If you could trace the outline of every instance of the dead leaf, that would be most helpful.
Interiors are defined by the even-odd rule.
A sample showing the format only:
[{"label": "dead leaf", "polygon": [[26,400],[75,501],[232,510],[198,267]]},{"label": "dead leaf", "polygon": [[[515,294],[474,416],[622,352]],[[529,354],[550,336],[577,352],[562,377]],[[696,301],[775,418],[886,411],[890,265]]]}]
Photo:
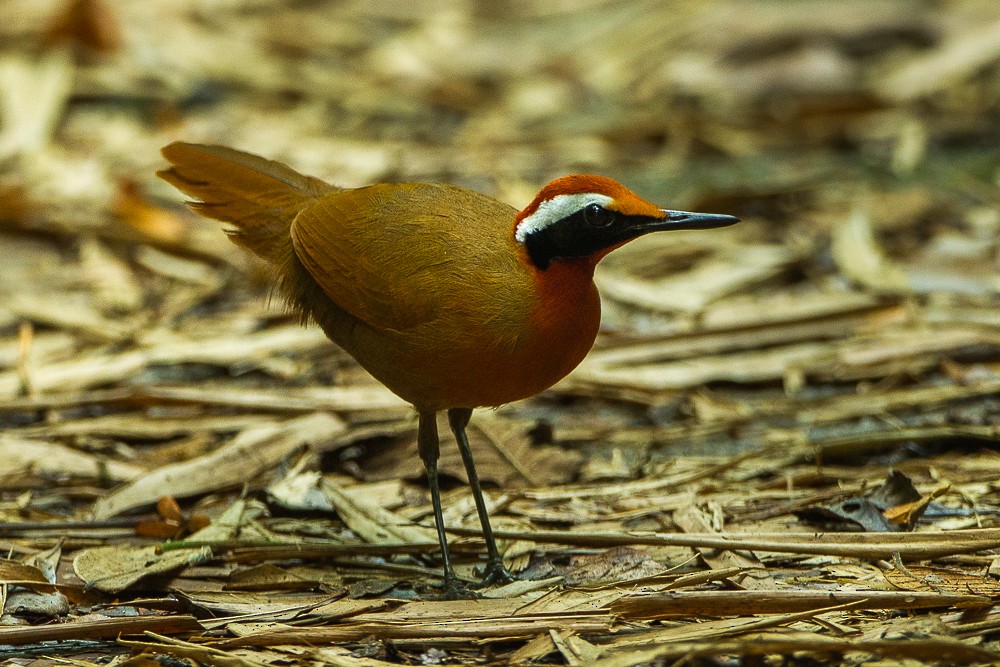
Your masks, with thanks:
[{"label": "dead leaf", "polygon": [[882,574],[894,587],[906,591],[921,591],[948,594],[966,594],[988,596],[993,598],[1000,597],[1000,582],[981,572],[969,572],[954,568],[935,567],[916,564],[909,564],[904,572],[894,568],[882,570]]},{"label": "dead leaf", "polygon": [[129,509],[152,503],[166,491],[175,497],[183,497],[240,485],[269,470],[295,450],[310,443],[326,440],[342,432],[345,428],[343,422],[329,414],[317,413],[282,422],[272,422],[249,427],[215,452],[180,463],[168,465],[148,473],[100,500],[95,505],[95,517],[102,518],[117,515]]},{"label": "dead leaf", "polygon": [[353,493],[349,487],[342,487],[331,480],[321,480],[320,485],[323,494],[349,528],[365,541],[374,544],[409,543],[424,543],[436,541],[436,534],[433,529],[417,525],[366,500],[363,494]]},{"label": "dead leaf", "polygon": [[[74,573],[89,588],[112,594],[120,592],[149,576],[173,572],[182,568],[203,563],[212,557],[212,548],[204,546],[161,551],[158,546],[145,546],[111,545],[82,550],[78,552],[73,562]],[[262,513],[262,508],[249,504],[245,501],[237,501],[230,507],[211,525],[189,536],[192,542],[218,542],[234,538],[241,527]]]},{"label": "dead leaf", "polygon": [[20,586],[45,591],[54,591],[53,581],[51,581],[36,567],[7,559],[0,559],[0,584]]},{"label": "dead leaf", "polygon": [[649,577],[663,572],[667,569],[658,563],[642,550],[630,547],[616,547],[593,556],[582,556],[574,559],[570,569],[566,574],[566,583],[572,585],[588,584],[612,581],[621,581]]},{"label": "dead leaf", "polygon": [[55,16],[45,35],[45,41],[51,43],[69,42],[83,46],[96,52],[107,53],[114,51],[121,46],[120,30],[117,24],[117,18],[101,0],[69,0],[63,10]]},{"label": "dead leaf", "polygon": [[142,475],[145,471],[137,466],[108,459],[98,455],[89,454],[61,445],[40,440],[28,440],[0,434],[0,479],[13,479],[33,475],[49,478],[65,477],[69,478],[104,479],[122,481],[134,479]]},{"label": "dead leaf", "polygon": [[63,50],[53,50],[33,61],[18,57],[6,56],[0,60],[0,90],[4,91],[0,101],[0,159],[23,153],[34,153],[46,145],[55,129],[72,90],[75,67],[69,54]]}]

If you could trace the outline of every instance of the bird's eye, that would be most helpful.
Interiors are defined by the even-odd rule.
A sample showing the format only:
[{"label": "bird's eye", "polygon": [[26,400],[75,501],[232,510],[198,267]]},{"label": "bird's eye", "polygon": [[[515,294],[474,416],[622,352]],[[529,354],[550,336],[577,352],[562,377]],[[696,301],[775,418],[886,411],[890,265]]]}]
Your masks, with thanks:
[{"label": "bird's eye", "polygon": [[584,209],[584,220],[588,225],[596,227],[604,227],[610,225],[613,221],[613,217],[612,213],[597,203],[590,203]]}]

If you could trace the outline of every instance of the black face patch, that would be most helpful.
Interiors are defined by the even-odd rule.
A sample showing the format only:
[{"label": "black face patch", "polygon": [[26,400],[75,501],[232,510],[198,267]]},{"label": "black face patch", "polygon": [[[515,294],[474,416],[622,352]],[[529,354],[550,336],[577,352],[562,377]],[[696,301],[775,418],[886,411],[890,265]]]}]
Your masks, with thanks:
[{"label": "black face patch", "polygon": [[644,224],[658,220],[642,216],[626,216],[593,203],[567,217],[531,233],[525,237],[524,244],[533,264],[540,270],[546,270],[554,260],[586,257],[641,235],[646,231]]}]

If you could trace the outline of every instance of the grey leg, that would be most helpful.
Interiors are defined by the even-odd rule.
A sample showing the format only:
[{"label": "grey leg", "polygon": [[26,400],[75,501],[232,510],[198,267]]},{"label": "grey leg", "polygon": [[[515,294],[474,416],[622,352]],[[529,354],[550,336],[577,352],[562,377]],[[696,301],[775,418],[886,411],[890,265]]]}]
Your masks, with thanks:
[{"label": "grey leg", "polygon": [[484,584],[508,583],[514,579],[505,567],[494,538],[473,457],[466,433],[466,429],[472,414],[472,410],[467,408],[455,408],[448,411],[449,423],[457,441],[463,460],[481,524],[484,538],[486,542],[488,558],[484,575]]},{"label": "grey leg", "polygon": [[452,567],[445,533],[437,466],[439,455],[439,439],[435,413],[419,412],[418,449],[420,457],[424,464],[431,492],[433,509],[443,565],[444,575],[444,589],[446,597],[468,597],[468,592],[458,580]]}]

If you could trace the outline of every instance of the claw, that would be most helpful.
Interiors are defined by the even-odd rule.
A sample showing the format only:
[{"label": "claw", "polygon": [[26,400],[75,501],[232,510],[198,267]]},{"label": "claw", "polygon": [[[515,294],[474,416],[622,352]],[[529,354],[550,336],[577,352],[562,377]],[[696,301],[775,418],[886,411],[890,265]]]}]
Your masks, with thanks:
[{"label": "claw", "polygon": [[452,576],[446,576],[444,581],[442,594],[439,599],[448,600],[459,600],[478,599],[480,595],[463,582],[456,577]]},{"label": "claw", "polygon": [[517,579],[510,573],[501,560],[491,560],[487,562],[481,582],[478,587],[509,584]]}]

